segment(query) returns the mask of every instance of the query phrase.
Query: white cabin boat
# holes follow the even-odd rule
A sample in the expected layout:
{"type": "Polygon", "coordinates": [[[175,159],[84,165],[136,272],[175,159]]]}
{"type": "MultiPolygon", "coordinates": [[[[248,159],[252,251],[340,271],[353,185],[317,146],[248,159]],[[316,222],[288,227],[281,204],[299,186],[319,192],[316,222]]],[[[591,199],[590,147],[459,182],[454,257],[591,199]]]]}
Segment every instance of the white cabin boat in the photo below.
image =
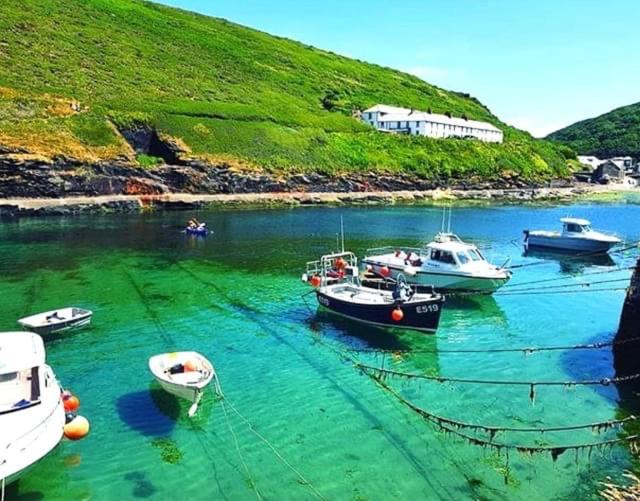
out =
{"type": "Polygon", "coordinates": [[[374,272],[382,276],[386,274],[395,279],[399,274],[404,273],[409,283],[421,286],[431,286],[438,291],[471,291],[485,293],[492,293],[510,280],[512,273],[505,265],[496,266],[488,262],[476,246],[462,241],[458,236],[452,233],[439,233],[432,242],[421,248],[411,248],[395,249],[387,247],[368,250],[363,262],[374,272]]]}
{"type": "Polygon", "coordinates": [[[93,312],[85,309],[73,307],[68,307],[32,315],[18,320],[18,323],[24,328],[42,335],[55,333],[82,327],[90,324],[93,312]]]}
{"type": "Polygon", "coordinates": [[[538,248],[557,249],[565,251],[592,253],[606,253],[614,246],[622,242],[618,237],[608,234],[593,230],[590,221],[585,219],[571,218],[562,218],[561,221],[563,225],[561,232],[537,230],[533,231],[525,230],[525,248],[528,249],[532,247],[538,248]]]}
{"type": "Polygon", "coordinates": [[[0,336],[0,480],[6,485],[18,479],[29,468],[55,448],[62,438],[65,421],[65,413],[61,396],[61,390],[52,369],[45,363],[45,351],[42,338],[36,334],[28,332],[2,332],[0,336]]]}
{"type": "MultiPolygon", "coordinates": [[[[176,396],[187,400],[193,403],[189,411],[189,416],[193,416],[197,410],[203,391],[217,375],[211,362],[198,352],[177,352],[161,354],[149,358],[149,368],[155,378],[164,390],[176,396]]],[[[218,385],[216,383],[216,391],[220,394],[218,385]]]]}

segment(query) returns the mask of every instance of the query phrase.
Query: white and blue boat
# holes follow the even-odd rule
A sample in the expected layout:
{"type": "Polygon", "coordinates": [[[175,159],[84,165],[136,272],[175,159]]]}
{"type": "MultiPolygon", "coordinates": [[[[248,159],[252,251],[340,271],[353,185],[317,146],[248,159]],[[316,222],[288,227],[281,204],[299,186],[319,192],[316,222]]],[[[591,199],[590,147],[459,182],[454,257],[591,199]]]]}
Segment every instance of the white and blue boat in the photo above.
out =
{"type": "Polygon", "coordinates": [[[418,293],[409,286],[402,275],[397,277],[395,290],[380,290],[365,286],[360,283],[357,259],[352,252],[341,252],[323,256],[320,260],[307,263],[307,272],[302,278],[317,287],[316,294],[320,307],[345,318],[380,327],[405,329],[431,333],[437,332],[444,299],[442,295],[434,293],[418,293]]]}
{"type": "Polygon", "coordinates": [[[583,219],[566,217],[560,220],[563,224],[561,232],[553,231],[536,230],[532,231],[526,230],[524,232],[525,237],[524,244],[526,249],[533,248],[541,248],[584,253],[606,253],[613,247],[621,242],[621,239],[616,236],[598,231],[592,229],[590,221],[583,219]]]}

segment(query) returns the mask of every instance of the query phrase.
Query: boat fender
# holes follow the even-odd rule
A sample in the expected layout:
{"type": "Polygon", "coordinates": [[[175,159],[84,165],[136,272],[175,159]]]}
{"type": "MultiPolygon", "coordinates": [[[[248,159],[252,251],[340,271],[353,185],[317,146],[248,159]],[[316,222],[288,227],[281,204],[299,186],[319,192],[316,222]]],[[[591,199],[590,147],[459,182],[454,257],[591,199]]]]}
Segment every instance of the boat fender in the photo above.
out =
{"type": "Polygon", "coordinates": [[[390,273],[390,269],[386,266],[384,266],[380,268],[380,274],[385,278],[389,277],[390,273]]]}
{"type": "Polygon", "coordinates": [[[315,275],[312,278],[311,276],[310,282],[313,287],[319,287],[321,284],[321,279],[319,276],[315,275]]]}
{"type": "Polygon", "coordinates": [[[63,397],[63,406],[66,412],[71,412],[75,411],[79,408],[80,404],[79,400],[76,396],[72,395],[71,395],[66,398],[63,397]]]}
{"type": "Polygon", "coordinates": [[[64,433],[65,437],[71,440],[79,440],[85,437],[89,433],[90,427],[89,421],[85,417],[81,416],[77,416],[70,422],[64,425],[64,433]]]}
{"type": "Polygon", "coordinates": [[[394,321],[396,322],[400,322],[404,318],[404,314],[401,308],[400,307],[396,307],[392,312],[391,316],[394,321]]]}

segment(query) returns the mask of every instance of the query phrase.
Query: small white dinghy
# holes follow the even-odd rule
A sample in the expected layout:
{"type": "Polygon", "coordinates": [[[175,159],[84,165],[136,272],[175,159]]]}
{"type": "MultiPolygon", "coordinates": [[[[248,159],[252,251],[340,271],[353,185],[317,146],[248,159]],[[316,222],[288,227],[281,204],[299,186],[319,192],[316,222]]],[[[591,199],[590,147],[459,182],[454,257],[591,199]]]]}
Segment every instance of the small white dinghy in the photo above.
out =
{"type": "MultiPolygon", "coordinates": [[[[193,403],[188,413],[191,418],[196,412],[204,390],[216,376],[215,368],[204,356],[196,352],[173,352],[154,356],[149,359],[149,368],[155,378],[164,390],[178,397],[183,398],[193,403]]],[[[221,396],[218,385],[216,380],[216,392],[221,396]]]]}
{"type": "Polygon", "coordinates": [[[42,335],[60,332],[85,326],[90,324],[93,311],[75,307],[74,306],[32,315],[18,320],[18,323],[24,328],[42,335]]]}

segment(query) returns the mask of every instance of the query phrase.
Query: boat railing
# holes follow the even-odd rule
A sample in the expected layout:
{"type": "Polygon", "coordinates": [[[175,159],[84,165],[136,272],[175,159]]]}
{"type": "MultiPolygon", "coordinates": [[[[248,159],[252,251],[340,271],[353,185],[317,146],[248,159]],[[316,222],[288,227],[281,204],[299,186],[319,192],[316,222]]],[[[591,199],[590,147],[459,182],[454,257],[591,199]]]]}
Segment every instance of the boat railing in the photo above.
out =
{"type": "Polygon", "coordinates": [[[310,261],[306,263],[306,276],[311,277],[316,275],[321,276],[326,276],[327,273],[338,268],[337,263],[338,259],[342,259],[347,267],[356,268],[358,266],[355,254],[348,252],[340,252],[338,253],[330,254],[322,256],[319,260],[310,261]]]}
{"type": "Polygon", "coordinates": [[[368,257],[387,254],[394,254],[399,251],[405,253],[409,252],[419,254],[419,255],[424,253],[426,249],[419,247],[409,247],[405,246],[401,247],[387,246],[383,246],[381,247],[371,248],[366,250],[366,256],[368,257]]]}

